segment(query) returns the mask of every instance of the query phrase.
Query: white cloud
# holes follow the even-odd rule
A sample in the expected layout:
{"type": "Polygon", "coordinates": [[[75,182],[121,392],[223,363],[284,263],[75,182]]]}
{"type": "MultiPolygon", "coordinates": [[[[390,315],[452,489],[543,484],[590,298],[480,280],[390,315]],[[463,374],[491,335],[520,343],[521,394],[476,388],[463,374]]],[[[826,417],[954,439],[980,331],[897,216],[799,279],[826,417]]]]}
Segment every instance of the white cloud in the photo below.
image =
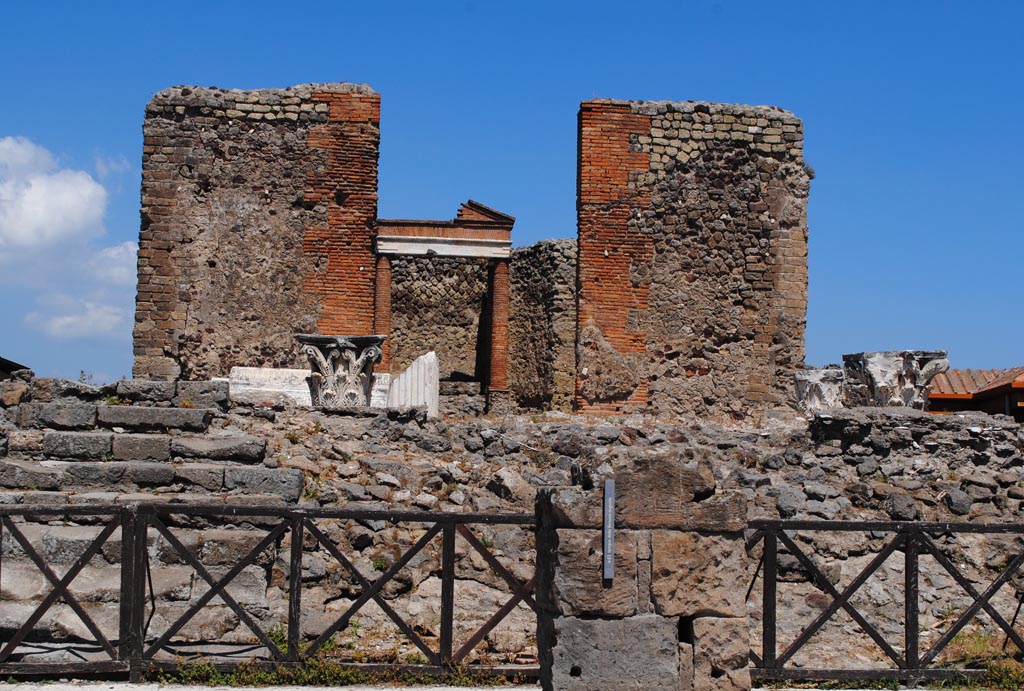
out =
{"type": "Polygon", "coordinates": [[[136,285],[137,269],[137,260],[138,244],[132,240],[123,243],[101,249],[92,256],[88,263],[93,275],[102,283],[125,286],[132,286],[136,285]]]}
{"type": "Polygon", "coordinates": [[[106,209],[107,191],[85,171],[58,168],[55,157],[48,151],[26,139],[18,137],[5,137],[0,140],[0,264],[15,259],[14,251],[49,248],[70,241],[82,241],[103,233],[102,220],[106,209]]]}
{"type": "Polygon", "coordinates": [[[64,340],[85,338],[92,339],[120,339],[125,337],[131,332],[128,328],[128,311],[126,307],[104,302],[97,298],[83,298],[62,294],[48,294],[39,300],[46,311],[34,311],[25,315],[24,322],[27,326],[44,332],[52,338],[64,340]]]}
{"type": "Polygon", "coordinates": [[[129,171],[131,166],[128,160],[122,155],[108,157],[98,155],[95,160],[95,166],[97,174],[100,180],[104,180],[111,174],[123,173],[129,171]]]}

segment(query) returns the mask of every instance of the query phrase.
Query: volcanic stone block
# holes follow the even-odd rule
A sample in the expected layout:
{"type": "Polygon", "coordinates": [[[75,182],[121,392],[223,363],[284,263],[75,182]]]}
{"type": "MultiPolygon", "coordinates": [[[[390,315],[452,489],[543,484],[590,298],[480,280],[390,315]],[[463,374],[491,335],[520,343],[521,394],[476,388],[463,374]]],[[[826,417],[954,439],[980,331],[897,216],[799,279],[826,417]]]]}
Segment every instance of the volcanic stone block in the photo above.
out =
{"type": "Polygon", "coordinates": [[[205,431],[213,414],[211,410],[199,409],[165,408],[126,406],[100,406],[98,410],[98,420],[104,427],[119,427],[141,431],[164,431],[174,429],[199,432],[205,431]]]}
{"type": "Polygon", "coordinates": [[[163,463],[153,463],[136,462],[127,464],[125,478],[138,486],[163,486],[170,485],[174,479],[174,470],[170,465],[163,463]]]}
{"type": "Polygon", "coordinates": [[[225,467],[222,465],[202,463],[175,464],[175,482],[182,482],[199,486],[210,491],[219,491],[223,486],[225,467]]]}
{"type": "Polygon", "coordinates": [[[62,476],[59,470],[43,468],[33,463],[9,460],[0,463],[0,486],[15,489],[29,489],[54,490],[61,486],[62,476]]]}
{"type": "Polygon", "coordinates": [[[21,405],[18,412],[19,417],[18,422],[19,426],[27,428],[48,428],[62,430],[74,430],[89,429],[95,426],[96,416],[96,406],[91,404],[69,403],[57,402],[59,403],[29,403],[21,405]]]}
{"type": "Polygon", "coordinates": [[[744,590],[739,585],[748,579],[743,533],[709,534],[686,531],[653,530],[652,534],[652,596],[656,612],[669,616],[701,616],[740,617],[745,615],[744,590]]]}
{"type": "Polygon", "coordinates": [[[164,402],[169,402],[173,400],[176,392],[176,386],[174,382],[139,380],[122,380],[117,383],[116,393],[119,398],[135,401],[141,401],[157,403],[164,402]]]}
{"type": "Polygon", "coordinates": [[[557,691],[661,690],[678,689],[679,666],[678,619],[645,615],[614,620],[586,619],[563,617],[543,621],[538,633],[538,646],[541,652],[541,686],[547,691],[557,691]]]}
{"type": "Polygon", "coordinates": [[[45,432],[43,439],[43,453],[47,456],[62,458],[70,458],[94,460],[100,460],[109,455],[112,448],[112,434],[108,432],[45,432]]]}
{"type": "Polygon", "coordinates": [[[163,435],[139,434],[117,434],[113,436],[112,447],[112,452],[115,460],[136,461],[165,461],[170,459],[170,437],[163,435]]]}
{"type": "Polygon", "coordinates": [[[171,451],[173,455],[188,458],[200,458],[214,460],[232,461],[244,463],[260,463],[263,459],[266,447],[266,440],[257,437],[245,436],[226,436],[222,437],[175,437],[171,442],[171,451]]]}
{"type": "Polygon", "coordinates": [[[637,533],[622,531],[616,533],[615,548],[615,578],[608,582],[603,581],[602,563],[603,559],[602,534],[597,530],[557,530],[558,548],[554,557],[540,567],[546,571],[540,578],[550,578],[550,588],[540,588],[546,599],[543,605],[552,611],[575,616],[591,615],[624,617],[636,614],[638,605],[637,570],[637,533]]]}
{"type": "Polygon", "coordinates": [[[259,467],[230,467],[225,470],[224,485],[225,489],[239,491],[246,494],[264,494],[277,495],[288,501],[297,501],[301,494],[305,477],[301,471],[293,469],[271,469],[259,467]]]}
{"type": "Polygon", "coordinates": [[[178,406],[202,408],[219,408],[227,411],[229,399],[229,381],[178,381],[176,389],[176,395],[173,403],[178,406]]]}

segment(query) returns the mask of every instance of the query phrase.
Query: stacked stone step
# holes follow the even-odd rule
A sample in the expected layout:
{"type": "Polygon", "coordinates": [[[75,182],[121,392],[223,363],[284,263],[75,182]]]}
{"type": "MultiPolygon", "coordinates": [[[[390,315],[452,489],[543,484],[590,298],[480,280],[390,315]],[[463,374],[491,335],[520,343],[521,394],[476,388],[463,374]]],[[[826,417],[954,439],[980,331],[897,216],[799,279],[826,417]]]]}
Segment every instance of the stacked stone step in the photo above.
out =
{"type": "Polygon", "coordinates": [[[277,504],[297,502],[304,486],[302,471],[264,466],[266,440],[212,425],[225,414],[228,404],[227,382],[183,382],[123,381],[100,388],[63,380],[3,381],[2,410],[6,423],[0,425],[0,483],[6,503],[122,503],[132,501],[215,501],[277,504]]]}

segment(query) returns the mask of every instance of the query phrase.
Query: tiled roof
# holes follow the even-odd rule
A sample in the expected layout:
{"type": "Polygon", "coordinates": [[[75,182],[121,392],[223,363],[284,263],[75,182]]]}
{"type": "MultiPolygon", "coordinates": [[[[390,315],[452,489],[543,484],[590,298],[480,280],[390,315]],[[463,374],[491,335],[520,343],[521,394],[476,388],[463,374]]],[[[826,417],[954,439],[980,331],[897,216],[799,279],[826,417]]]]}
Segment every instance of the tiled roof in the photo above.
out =
{"type": "Polygon", "coordinates": [[[936,398],[962,398],[969,399],[980,393],[989,392],[1005,386],[1024,387],[1024,366],[1010,369],[952,369],[938,375],[931,381],[929,397],[936,398]]]}
{"type": "Polygon", "coordinates": [[[977,394],[985,393],[1006,387],[1013,388],[1024,388],[1024,367],[1016,367],[1004,371],[1004,373],[988,382],[981,388],[973,393],[977,394]]]}

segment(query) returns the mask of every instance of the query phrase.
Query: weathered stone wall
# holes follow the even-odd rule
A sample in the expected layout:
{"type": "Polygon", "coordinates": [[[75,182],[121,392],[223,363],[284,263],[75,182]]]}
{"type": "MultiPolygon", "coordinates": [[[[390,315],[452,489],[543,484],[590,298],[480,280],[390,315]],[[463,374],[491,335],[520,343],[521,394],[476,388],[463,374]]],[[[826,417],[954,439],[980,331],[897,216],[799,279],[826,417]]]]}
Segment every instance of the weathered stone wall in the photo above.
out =
{"type": "MultiPolygon", "coordinates": [[[[743,592],[754,577],[758,553],[739,554],[713,538],[699,516],[743,522],[736,493],[744,495],[749,518],[958,521],[1017,524],[1024,505],[1024,430],[1003,415],[932,415],[909,409],[843,409],[764,428],[728,429],[709,423],[628,418],[624,424],[595,424],[593,419],[556,416],[537,422],[523,416],[444,423],[412,411],[367,412],[370,417],[331,414],[279,404],[226,401],[222,383],[121,381],[101,389],[65,380],[34,379],[27,370],[0,384],[0,504],[64,506],[157,501],[215,506],[264,505],[498,513],[531,511],[538,488],[554,486],[560,498],[578,495],[610,473],[619,481],[620,513],[686,511],[697,549],[686,543],[659,552],[659,532],[682,542],[688,532],[625,521],[617,537],[623,557],[610,593],[625,611],[639,610],[622,633],[669,641],[667,603],[686,606],[683,574],[703,573],[703,559],[736,569],[727,598],[743,592]],[[654,491],[637,491],[654,475],[654,491]]],[[[556,560],[541,552],[542,575],[581,613],[599,584],[598,503],[564,504],[587,507],[587,521],[570,530],[584,536],[557,542],[556,560]],[[568,582],[556,572],[571,560],[590,565],[587,577],[568,582]]],[[[330,534],[372,582],[420,533],[382,521],[331,525],[330,534]]],[[[818,534],[802,532],[793,537],[842,591],[889,539],[876,533],[818,534]]],[[[302,578],[311,592],[302,600],[313,636],[360,592],[326,552],[312,552],[302,578]]],[[[857,594],[857,606],[894,646],[901,640],[903,556],[897,551],[857,594]]],[[[780,641],[790,641],[830,603],[792,556],[783,554],[779,569],[780,641]]],[[[414,560],[386,596],[400,612],[414,615],[417,630],[437,633],[438,560],[433,546],[426,558],[414,560]]],[[[282,621],[287,605],[281,567],[287,553],[286,541],[238,581],[233,593],[268,627],[282,621]]],[[[1019,547],[1016,536],[943,536],[938,546],[974,583],[989,584],[1019,547]]],[[[3,543],[5,604],[0,613],[0,633],[14,630],[45,594],[36,570],[5,529],[3,543]]],[[[921,639],[932,641],[973,601],[934,560],[922,557],[921,639]]],[[[812,669],[823,660],[879,667],[885,654],[841,620],[824,628],[793,661],[812,669]]],[[[458,593],[467,593],[468,622],[479,623],[508,599],[507,590],[462,540],[458,541],[458,593]]],[[[214,570],[227,568],[222,550],[243,555],[262,534],[245,524],[198,526],[173,526],[214,570]]],[[[204,591],[200,577],[170,566],[182,565],[159,540],[152,554],[160,617],[179,613],[204,591]]],[[[72,586],[106,632],[116,635],[115,553],[105,549],[90,565],[89,580],[72,586]]],[[[19,523],[56,565],[70,564],[97,532],[96,523],[19,523]]],[[[675,629],[678,660],[699,659],[682,646],[724,630],[720,650],[733,651],[741,638],[735,616],[711,616],[712,604],[675,629]]],[[[481,529],[502,563],[524,580],[532,575],[534,553],[528,530],[490,525],[481,529]]],[[[244,626],[215,601],[181,636],[185,640],[252,641],[244,626]]],[[[531,649],[532,615],[520,604],[513,622],[488,636],[486,650],[492,659],[507,660],[531,649]]],[[[74,613],[61,605],[36,623],[34,641],[88,637],[74,613]]],[[[562,610],[562,617],[580,620],[559,642],[592,645],[611,639],[598,630],[602,621],[562,610]]],[[[390,644],[395,630],[378,609],[360,615],[366,635],[351,638],[358,650],[378,634],[390,644]]],[[[1024,583],[1016,578],[992,600],[1009,621],[1024,583]]],[[[746,607],[752,646],[759,648],[758,585],[746,607]]],[[[701,660],[719,680],[729,677],[731,654],[701,660]]],[[[414,654],[407,640],[395,643],[401,654],[414,654]]]]}
{"type": "Polygon", "coordinates": [[[514,250],[511,261],[510,382],[517,403],[521,408],[571,410],[575,383],[575,353],[576,319],[575,286],[577,243],[573,240],[545,240],[531,246],[514,250]]]}
{"type": "Polygon", "coordinates": [[[380,97],[364,85],[330,84],[245,92],[179,86],[158,93],[147,107],[144,125],[142,203],[135,333],[135,376],[156,379],[197,379],[226,375],[231,366],[287,366],[297,364],[294,332],[365,334],[372,333],[374,272],[372,223],[376,216],[380,97]]]}
{"type": "Polygon", "coordinates": [[[810,179],[802,157],[802,123],[790,114],[774,108],[695,103],[589,101],[581,104],[578,194],[579,236],[579,322],[577,406],[588,413],[633,410],[739,421],[789,399],[793,371],[802,366],[807,288],[807,242],[806,207],[810,179]]]}
{"type": "Polygon", "coordinates": [[[738,492],[718,493],[712,469],[707,461],[692,461],[672,448],[653,448],[612,452],[595,475],[584,480],[592,489],[578,487],[542,490],[538,498],[538,603],[541,607],[538,630],[542,685],[546,690],[597,691],[614,688],[701,690],[710,689],[749,689],[747,622],[742,584],[750,570],[744,546],[746,499],[738,492]],[[614,578],[602,579],[602,475],[616,478],[614,578]]]}
{"type": "Polygon", "coordinates": [[[478,379],[485,374],[480,368],[480,349],[485,340],[481,330],[481,320],[487,297],[487,260],[452,257],[409,257],[392,258],[392,325],[391,334],[392,372],[399,372],[424,353],[433,350],[439,357],[441,377],[447,378],[456,373],[478,379]]]}

